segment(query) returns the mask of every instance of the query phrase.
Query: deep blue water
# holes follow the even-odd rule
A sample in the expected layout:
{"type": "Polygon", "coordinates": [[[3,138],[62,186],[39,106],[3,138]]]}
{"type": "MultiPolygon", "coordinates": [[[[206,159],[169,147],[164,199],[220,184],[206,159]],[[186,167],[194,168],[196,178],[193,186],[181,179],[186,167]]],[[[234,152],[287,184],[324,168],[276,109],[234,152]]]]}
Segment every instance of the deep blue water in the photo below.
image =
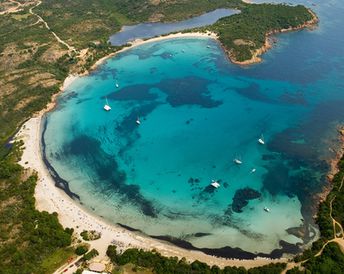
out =
{"type": "Polygon", "coordinates": [[[47,159],[61,177],[68,182],[71,190],[79,195],[82,203],[113,222],[139,229],[150,235],[170,235],[191,243],[194,247],[215,249],[228,246],[255,253],[269,253],[287,244],[307,243],[315,238],[316,230],[312,217],[316,208],[315,197],[327,183],[328,161],[333,155],[331,148],[337,147],[336,126],[343,122],[344,88],[344,51],[343,8],[339,1],[319,2],[313,8],[320,17],[319,27],[312,31],[308,30],[278,35],[275,47],[263,56],[264,62],[250,67],[241,67],[231,64],[218,44],[210,39],[176,39],[146,44],[124,52],[109,60],[90,75],[75,80],[60,98],[58,108],[47,116],[47,127],[44,135],[47,159]],[[291,234],[294,227],[303,227],[307,235],[302,239],[291,234]],[[212,180],[219,180],[221,187],[216,190],[209,186],[212,180]],[[112,109],[109,113],[102,109],[107,97],[112,109]],[[260,146],[256,140],[263,134],[266,144],[260,146]],[[244,163],[239,166],[233,163],[233,158],[240,158],[244,163]],[[264,212],[264,207],[270,208],[270,213],[264,212]],[[139,116],[141,125],[134,123],[139,116]]]}
{"type": "Polygon", "coordinates": [[[145,39],[174,32],[180,31],[193,28],[207,26],[213,24],[221,18],[229,16],[239,12],[240,11],[228,9],[217,9],[215,10],[196,17],[183,21],[171,23],[143,23],[131,26],[124,26],[121,31],[113,35],[109,39],[112,45],[117,46],[124,45],[137,39],[145,39]]]}

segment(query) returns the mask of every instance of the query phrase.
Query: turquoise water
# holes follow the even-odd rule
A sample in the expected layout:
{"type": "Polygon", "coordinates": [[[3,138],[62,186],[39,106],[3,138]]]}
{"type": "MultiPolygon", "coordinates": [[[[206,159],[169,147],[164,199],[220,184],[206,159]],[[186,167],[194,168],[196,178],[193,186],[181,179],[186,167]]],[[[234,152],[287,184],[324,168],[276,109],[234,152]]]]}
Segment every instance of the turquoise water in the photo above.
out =
{"type": "Polygon", "coordinates": [[[158,22],[152,23],[143,23],[135,25],[129,26],[123,26],[120,32],[118,32],[110,37],[109,41],[110,41],[112,45],[119,46],[124,45],[137,39],[145,39],[178,31],[211,25],[221,18],[229,16],[235,14],[239,12],[238,10],[228,9],[217,9],[212,11],[190,19],[178,22],[168,23],[162,23],[158,22]]]}
{"type": "Polygon", "coordinates": [[[119,54],[102,65],[88,76],[77,78],[59,98],[58,108],[49,114],[44,132],[45,156],[60,177],[68,182],[71,191],[79,195],[83,204],[108,220],[138,229],[151,236],[173,236],[197,248],[206,248],[208,253],[226,247],[239,248],[220,255],[227,257],[245,257],[243,250],[255,254],[270,254],[275,257],[285,251],[294,252],[301,246],[315,239],[317,231],[312,218],[316,207],[316,196],[327,183],[328,161],[334,155],[329,148],[336,148],[336,124],[343,122],[344,87],[342,81],[344,75],[343,56],[344,30],[340,29],[343,9],[337,1],[316,5],[321,22],[319,28],[313,31],[308,30],[277,36],[278,44],[265,56],[262,64],[244,68],[231,64],[215,40],[201,38],[173,39],[143,45],[119,54]],[[109,112],[102,110],[107,98],[112,108],[109,112]],[[216,190],[209,185],[214,180],[218,180],[221,186],[216,190]],[[302,229],[306,236],[300,238],[294,228],[302,229]],[[257,140],[263,134],[266,144],[261,146],[257,140]],[[232,161],[239,157],[243,163],[239,166],[232,161]],[[268,207],[271,212],[265,212],[264,207],[268,207]],[[141,125],[135,124],[138,117],[141,125]]]}

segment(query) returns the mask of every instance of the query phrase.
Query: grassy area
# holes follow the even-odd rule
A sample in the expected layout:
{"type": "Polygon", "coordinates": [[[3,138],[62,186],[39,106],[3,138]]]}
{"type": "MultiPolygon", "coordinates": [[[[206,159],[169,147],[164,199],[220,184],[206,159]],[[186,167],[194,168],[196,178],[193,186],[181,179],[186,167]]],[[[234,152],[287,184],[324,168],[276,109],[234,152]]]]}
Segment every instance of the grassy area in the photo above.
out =
{"type": "Polygon", "coordinates": [[[189,0],[185,1],[160,1],[138,0],[134,1],[130,0],[65,0],[63,3],[52,0],[46,0],[36,9],[53,29],[64,39],[73,45],[79,48],[87,47],[90,42],[95,41],[106,43],[110,35],[120,30],[121,26],[131,24],[150,21],[176,21],[185,19],[219,8],[239,8],[243,6],[241,0],[215,0],[211,1],[205,0],[198,0],[197,2],[189,0]]]}
{"type": "MultiPolygon", "coordinates": [[[[51,99],[52,95],[58,92],[64,80],[69,73],[79,73],[84,71],[90,67],[96,60],[117,49],[103,44],[91,45],[82,59],[69,53],[65,46],[57,42],[55,38],[50,31],[46,29],[42,23],[38,22],[36,16],[29,14],[28,9],[18,13],[0,16],[0,83],[1,87],[0,96],[0,122],[1,126],[0,137],[0,144],[5,144],[7,139],[12,135],[20,124],[35,112],[43,109],[51,99]]],[[[4,155],[2,154],[3,146],[0,146],[0,155],[4,155]]]]}
{"type": "Polygon", "coordinates": [[[41,265],[41,269],[42,273],[52,273],[57,269],[63,265],[68,259],[76,257],[74,253],[74,249],[70,247],[66,248],[64,248],[58,249],[49,256],[44,259],[41,265]]]}
{"type": "Polygon", "coordinates": [[[112,274],[154,274],[154,272],[150,269],[142,267],[139,267],[129,263],[123,266],[115,266],[112,272],[112,274]]]}

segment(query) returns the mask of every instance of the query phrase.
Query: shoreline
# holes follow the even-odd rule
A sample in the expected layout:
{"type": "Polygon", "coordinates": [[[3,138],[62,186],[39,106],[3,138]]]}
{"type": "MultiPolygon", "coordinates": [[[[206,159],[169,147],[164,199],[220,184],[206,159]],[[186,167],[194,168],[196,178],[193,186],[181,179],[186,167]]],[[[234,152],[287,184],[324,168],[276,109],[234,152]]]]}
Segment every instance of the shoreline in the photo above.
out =
{"type": "MultiPolygon", "coordinates": [[[[45,108],[32,118],[25,122],[16,135],[15,139],[23,139],[25,147],[21,161],[19,163],[25,168],[37,171],[39,179],[35,191],[36,207],[38,210],[58,213],[59,220],[64,227],[72,227],[79,233],[85,230],[96,230],[102,233],[101,239],[91,242],[91,248],[96,248],[100,253],[99,257],[106,257],[105,253],[108,246],[114,241],[119,248],[127,248],[134,247],[141,248],[145,250],[156,250],[165,256],[176,256],[180,258],[185,257],[189,261],[199,260],[210,265],[217,265],[222,268],[226,266],[243,266],[247,269],[272,263],[287,262],[287,258],[283,257],[279,259],[259,258],[243,260],[239,259],[229,259],[212,256],[199,251],[184,249],[171,244],[165,241],[161,241],[139,233],[130,231],[119,226],[111,224],[107,222],[99,216],[94,215],[75,200],[71,199],[63,190],[57,188],[53,179],[43,161],[41,151],[41,128],[44,114],[54,109],[57,103],[58,96],[77,78],[88,74],[94,70],[108,59],[122,52],[143,44],[176,38],[209,38],[214,39],[222,46],[216,34],[212,32],[192,32],[188,33],[178,33],[161,36],[145,40],[135,40],[129,45],[98,60],[89,70],[84,73],[76,75],[69,75],[65,80],[59,92],[53,95],[51,101],[45,108]]],[[[274,32],[267,34],[267,42],[269,37],[274,32]]],[[[235,63],[230,57],[231,63],[235,63]]]]}
{"type": "MultiPolygon", "coordinates": [[[[236,61],[229,51],[221,42],[217,33],[207,30],[205,32],[197,31],[183,32],[181,31],[174,33],[167,34],[145,39],[137,39],[125,45],[119,50],[111,53],[103,57],[98,60],[86,71],[82,73],[78,74],[70,74],[66,79],[61,89],[64,90],[75,78],[83,76],[88,75],[97,68],[104,63],[108,59],[133,48],[146,44],[170,39],[183,38],[207,38],[213,39],[219,44],[226,54],[230,62],[237,65],[249,65],[262,62],[262,58],[260,56],[273,47],[270,41],[271,36],[275,34],[294,31],[300,30],[312,27],[319,22],[319,20],[315,13],[311,9],[307,9],[312,16],[312,19],[308,21],[303,24],[296,27],[291,27],[286,29],[276,30],[271,31],[265,34],[265,43],[261,48],[254,50],[252,58],[248,60],[242,61],[236,61]]],[[[251,3],[251,0],[247,0],[242,2],[251,3]]],[[[60,95],[58,93],[56,96],[60,95]]]]}
{"type": "Polygon", "coordinates": [[[54,181],[44,163],[41,156],[41,149],[40,145],[41,135],[41,131],[43,112],[38,115],[28,120],[17,133],[16,138],[24,141],[24,145],[23,154],[19,164],[25,168],[37,172],[39,178],[35,189],[36,209],[50,213],[57,212],[59,221],[65,227],[74,228],[74,231],[80,234],[84,230],[95,230],[100,232],[102,236],[100,239],[88,242],[91,246],[99,251],[98,259],[102,260],[106,260],[106,250],[109,244],[113,244],[117,245],[119,249],[136,248],[147,250],[156,250],[164,256],[176,256],[180,258],[184,257],[190,262],[197,260],[204,262],[211,266],[216,265],[222,268],[226,266],[242,266],[248,269],[251,268],[265,265],[270,263],[287,262],[288,258],[272,259],[259,257],[254,259],[229,259],[212,256],[199,251],[181,248],[167,242],[151,238],[138,232],[134,232],[117,225],[111,224],[101,217],[94,214],[85,208],[75,200],[71,199],[64,191],[56,187],[54,181]]]}
{"type": "Polygon", "coordinates": [[[91,66],[89,70],[84,73],[79,75],[80,76],[88,75],[91,72],[96,69],[101,65],[108,59],[128,50],[145,44],[161,41],[170,39],[181,38],[209,38],[214,39],[218,41],[218,36],[216,33],[209,31],[205,31],[207,32],[184,32],[186,33],[181,32],[173,33],[159,36],[146,39],[137,39],[131,42],[127,45],[125,46],[121,49],[117,51],[105,56],[98,60],[91,66]]]}
{"type": "MultiPolygon", "coordinates": [[[[310,9],[308,9],[309,13],[312,15],[312,19],[296,27],[290,27],[286,29],[274,30],[271,31],[265,34],[265,41],[263,46],[253,51],[251,59],[250,59],[243,61],[239,61],[235,60],[235,58],[228,49],[227,49],[220,43],[223,48],[229,57],[230,61],[235,64],[239,65],[244,66],[255,64],[262,62],[262,60],[261,55],[265,53],[270,49],[272,48],[272,45],[270,41],[272,36],[276,34],[295,31],[305,29],[303,28],[308,28],[312,27],[319,22],[319,20],[315,13],[310,9]]],[[[247,2],[245,3],[249,3],[251,2],[247,2]]]]}
{"type": "MultiPolygon", "coordinates": [[[[327,175],[328,184],[324,186],[323,191],[317,195],[317,198],[318,202],[317,206],[321,203],[325,201],[327,197],[332,190],[333,186],[333,182],[332,181],[335,175],[340,171],[338,167],[338,164],[340,160],[344,157],[344,126],[341,125],[337,126],[338,137],[339,147],[337,150],[331,150],[336,154],[334,158],[329,161],[329,165],[330,167],[329,171],[327,175]]],[[[319,213],[317,211],[314,217],[319,213]]]]}

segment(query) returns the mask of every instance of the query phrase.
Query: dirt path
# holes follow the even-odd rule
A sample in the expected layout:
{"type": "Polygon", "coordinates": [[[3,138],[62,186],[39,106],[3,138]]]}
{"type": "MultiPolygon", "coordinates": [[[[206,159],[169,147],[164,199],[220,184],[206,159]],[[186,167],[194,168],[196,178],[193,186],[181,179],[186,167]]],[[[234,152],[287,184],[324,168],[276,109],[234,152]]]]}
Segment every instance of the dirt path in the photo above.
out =
{"type": "MultiPolygon", "coordinates": [[[[331,199],[330,204],[330,217],[332,221],[333,229],[333,239],[326,241],[320,250],[315,256],[316,257],[320,256],[325,248],[329,243],[334,242],[338,244],[342,252],[344,253],[344,231],[342,226],[338,221],[334,219],[332,215],[333,207],[332,208],[334,199],[335,200],[336,196],[335,196],[331,199]],[[340,230],[337,234],[337,232],[336,227],[337,225],[340,230]]],[[[289,270],[293,269],[295,267],[299,267],[304,263],[308,261],[308,259],[297,263],[295,262],[288,262],[286,267],[281,273],[281,274],[285,274],[289,270]]],[[[340,184],[339,190],[340,192],[342,188],[344,183],[344,175],[343,177],[340,184]]]]}
{"type": "MultiPolygon", "coordinates": [[[[39,19],[38,20],[35,24],[42,22],[45,26],[52,34],[60,44],[62,44],[67,47],[70,52],[74,52],[77,53],[77,51],[74,47],[70,45],[59,37],[54,31],[52,31],[47,22],[39,15],[33,11],[33,9],[39,6],[42,2],[38,0],[37,4],[29,9],[29,13],[37,17],[39,19]]],[[[23,10],[22,6],[24,6],[25,5],[21,3],[14,0],[10,0],[8,1],[17,5],[4,11],[0,12],[0,15],[11,13],[15,13],[23,10]]]]}
{"type": "Polygon", "coordinates": [[[45,26],[47,30],[48,29],[51,32],[58,42],[62,44],[67,47],[70,52],[76,52],[78,51],[74,48],[76,47],[71,46],[60,38],[54,31],[52,31],[47,22],[39,15],[34,12],[33,9],[39,6],[42,2],[41,1],[37,1],[39,2],[34,6],[29,9],[29,13],[37,17],[38,18],[38,22],[42,22],[45,26]]]}
{"type": "Polygon", "coordinates": [[[1,10],[0,15],[11,13],[15,13],[23,10],[22,9],[23,4],[14,0],[10,0],[8,1],[17,5],[13,7],[11,7],[9,8],[4,11],[2,11],[1,10]]]}

